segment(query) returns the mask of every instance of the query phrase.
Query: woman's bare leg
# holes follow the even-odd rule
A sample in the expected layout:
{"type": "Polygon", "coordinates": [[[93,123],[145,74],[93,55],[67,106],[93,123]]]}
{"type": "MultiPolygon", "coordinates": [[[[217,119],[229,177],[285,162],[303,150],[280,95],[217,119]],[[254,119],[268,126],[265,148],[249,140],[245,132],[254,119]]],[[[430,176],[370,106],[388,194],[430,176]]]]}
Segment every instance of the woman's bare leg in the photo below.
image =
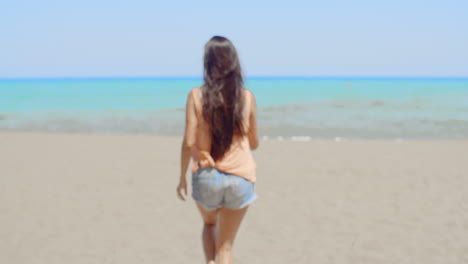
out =
{"type": "Polygon", "coordinates": [[[216,242],[216,258],[217,264],[231,264],[233,261],[232,252],[232,248],[235,237],[242,220],[246,212],[248,207],[243,207],[245,208],[235,210],[226,208],[222,208],[219,210],[218,221],[218,236],[216,242]]]}
{"type": "Polygon", "coordinates": [[[218,209],[210,211],[207,210],[197,202],[196,203],[202,216],[204,223],[202,234],[203,247],[205,255],[206,261],[209,264],[215,264],[216,248],[216,224],[218,209]]]}

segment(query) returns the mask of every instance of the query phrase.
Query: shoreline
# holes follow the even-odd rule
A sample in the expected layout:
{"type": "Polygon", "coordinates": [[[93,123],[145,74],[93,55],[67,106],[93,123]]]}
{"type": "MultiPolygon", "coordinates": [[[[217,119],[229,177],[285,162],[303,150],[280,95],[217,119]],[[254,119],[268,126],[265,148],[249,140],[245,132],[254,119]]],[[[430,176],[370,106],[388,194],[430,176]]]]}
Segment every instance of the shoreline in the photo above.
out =
{"type": "MultiPolygon", "coordinates": [[[[468,135],[466,138],[462,138],[422,137],[419,138],[415,137],[407,137],[409,138],[401,137],[374,137],[370,138],[350,137],[340,137],[342,136],[331,137],[295,136],[259,136],[260,141],[275,141],[298,142],[354,142],[364,142],[368,141],[373,142],[409,142],[413,141],[418,142],[443,142],[462,141],[460,142],[468,141],[468,135]]],[[[130,137],[134,136],[139,137],[174,138],[182,140],[183,135],[173,135],[165,134],[145,133],[123,132],[105,132],[101,131],[87,132],[78,132],[72,131],[68,132],[60,131],[39,131],[33,130],[29,131],[5,130],[0,130],[0,135],[32,135],[47,136],[51,135],[68,136],[103,136],[130,137]]]]}

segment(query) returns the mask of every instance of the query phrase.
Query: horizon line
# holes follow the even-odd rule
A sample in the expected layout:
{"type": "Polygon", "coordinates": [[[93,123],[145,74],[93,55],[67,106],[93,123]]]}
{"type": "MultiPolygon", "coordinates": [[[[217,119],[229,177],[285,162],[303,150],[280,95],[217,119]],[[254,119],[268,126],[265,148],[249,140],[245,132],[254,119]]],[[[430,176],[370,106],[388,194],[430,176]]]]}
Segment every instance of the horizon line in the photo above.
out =
{"type": "MultiPolygon", "coordinates": [[[[312,76],[290,75],[278,76],[280,75],[253,75],[251,76],[244,76],[244,80],[253,79],[302,79],[306,80],[319,79],[468,79],[468,76],[411,76],[397,75],[393,76],[377,75],[353,75],[349,76],[343,75],[322,75],[312,76]]],[[[18,81],[63,80],[146,80],[203,80],[203,76],[62,76],[50,77],[0,77],[0,81],[18,81]]]]}

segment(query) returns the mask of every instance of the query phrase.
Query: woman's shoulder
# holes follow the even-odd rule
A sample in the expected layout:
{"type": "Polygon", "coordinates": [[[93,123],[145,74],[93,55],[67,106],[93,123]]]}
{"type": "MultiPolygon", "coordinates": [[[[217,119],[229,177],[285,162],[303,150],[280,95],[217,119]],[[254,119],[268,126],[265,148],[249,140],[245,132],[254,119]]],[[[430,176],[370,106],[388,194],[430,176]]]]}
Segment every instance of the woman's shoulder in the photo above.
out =
{"type": "Polygon", "coordinates": [[[189,91],[189,95],[195,95],[202,92],[202,87],[194,87],[189,91]]]}
{"type": "Polygon", "coordinates": [[[203,94],[203,92],[202,87],[194,87],[189,91],[188,95],[189,99],[190,97],[194,100],[200,100],[202,98],[203,94]]]}
{"type": "Polygon", "coordinates": [[[247,100],[248,104],[250,105],[255,104],[255,98],[254,94],[251,90],[244,88],[243,89],[244,95],[247,100]]]}
{"type": "Polygon", "coordinates": [[[244,96],[250,99],[250,98],[254,98],[254,95],[252,91],[246,88],[242,88],[243,94],[244,96]]]}

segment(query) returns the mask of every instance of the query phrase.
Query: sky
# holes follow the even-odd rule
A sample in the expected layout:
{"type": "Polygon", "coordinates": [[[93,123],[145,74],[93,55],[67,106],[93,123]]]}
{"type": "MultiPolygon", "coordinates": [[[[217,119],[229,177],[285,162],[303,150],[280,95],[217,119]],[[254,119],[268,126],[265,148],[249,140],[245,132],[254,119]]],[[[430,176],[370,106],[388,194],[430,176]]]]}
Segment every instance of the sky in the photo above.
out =
{"type": "Polygon", "coordinates": [[[196,77],[202,75],[203,45],[214,35],[221,35],[229,38],[237,48],[244,73],[248,76],[375,76],[468,77],[468,0],[404,0],[382,1],[369,0],[287,1],[255,1],[251,0],[225,1],[181,1],[135,0],[131,1],[105,0],[81,0],[77,1],[57,0],[0,0],[0,78],[109,77],[196,77]]]}

